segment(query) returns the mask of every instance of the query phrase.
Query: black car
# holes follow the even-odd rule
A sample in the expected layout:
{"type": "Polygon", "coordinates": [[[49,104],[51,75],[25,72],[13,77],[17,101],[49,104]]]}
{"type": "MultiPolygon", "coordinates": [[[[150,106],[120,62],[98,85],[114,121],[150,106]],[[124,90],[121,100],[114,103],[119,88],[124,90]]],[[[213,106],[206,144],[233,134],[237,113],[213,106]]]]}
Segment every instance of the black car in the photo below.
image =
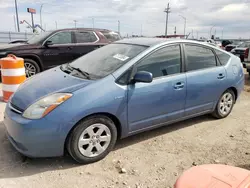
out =
{"type": "Polygon", "coordinates": [[[114,32],[109,30],[101,29],[75,28],[73,29],[64,29],[41,33],[40,35],[36,35],[27,41],[24,41],[10,44],[0,45],[0,58],[4,57],[9,54],[13,54],[24,59],[27,77],[31,76],[35,74],[50,68],[73,61],[75,59],[109,43],[121,39],[120,35],[116,32],[114,32]]]}

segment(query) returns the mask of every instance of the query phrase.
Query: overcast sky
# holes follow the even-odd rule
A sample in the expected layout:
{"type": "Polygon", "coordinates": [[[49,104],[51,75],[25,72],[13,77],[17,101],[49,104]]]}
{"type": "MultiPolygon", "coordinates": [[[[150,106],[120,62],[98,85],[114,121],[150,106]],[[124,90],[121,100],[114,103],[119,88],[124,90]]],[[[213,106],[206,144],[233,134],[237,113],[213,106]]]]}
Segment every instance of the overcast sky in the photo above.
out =
{"type": "MultiPolygon", "coordinates": [[[[177,26],[177,34],[184,34],[184,20],[178,15],[181,15],[187,18],[187,26],[186,33],[191,33],[192,37],[192,30],[195,38],[198,36],[208,37],[213,25],[212,33],[218,37],[222,37],[222,32],[224,29],[224,38],[250,38],[250,0],[171,0],[167,1],[161,0],[17,0],[18,4],[19,20],[25,20],[31,23],[31,16],[27,11],[27,7],[34,8],[38,11],[34,16],[35,24],[40,24],[40,10],[41,4],[43,4],[42,13],[42,21],[43,27],[47,30],[51,30],[56,29],[56,22],[58,28],[74,27],[74,20],[77,20],[77,27],[93,27],[93,17],[94,19],[94,26],[100,28],[105,28],[114,30],[118,30],[118,20],[120,20],[121,26],[121,31],[122,35],[141,34],[141,28],[143,35],[154,36],[164,34],[165,30],[166,15],[163,11],[169,1],[171,9],[169,19],[168,34],[174,34],[174,27],[177,26]]],[[[14,0],[0,0],[0,31],[15,31],[14,22],[15,9],[14,4],[14,0]]],[[[21,31],[30,31],[25,24],[20,25],[21,31]]]]}

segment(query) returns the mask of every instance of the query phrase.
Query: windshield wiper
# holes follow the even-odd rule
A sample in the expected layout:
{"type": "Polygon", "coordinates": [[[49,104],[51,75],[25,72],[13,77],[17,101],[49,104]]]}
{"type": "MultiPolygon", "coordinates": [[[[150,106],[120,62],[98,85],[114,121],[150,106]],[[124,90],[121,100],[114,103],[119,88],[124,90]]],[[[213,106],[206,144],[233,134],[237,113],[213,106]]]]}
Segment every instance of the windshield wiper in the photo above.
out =
{"type": "Polygon", "coordinates": [[[91,79],[89,73],[84,71],[79,68],[73,67],[69,64],[65,67],[68,69],[72,71],[75,70],[80,73],[88,79],[90,80],[91,79]]]}

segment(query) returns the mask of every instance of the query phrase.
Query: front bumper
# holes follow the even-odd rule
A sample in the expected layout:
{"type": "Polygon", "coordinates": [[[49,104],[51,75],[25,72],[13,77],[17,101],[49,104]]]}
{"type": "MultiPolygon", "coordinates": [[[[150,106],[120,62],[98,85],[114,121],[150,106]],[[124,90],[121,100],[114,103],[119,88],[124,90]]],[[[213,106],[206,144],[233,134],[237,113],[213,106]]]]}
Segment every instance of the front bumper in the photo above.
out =
{"type": "Polygon", "coordinates": [[[7,132],[7,136],[9,140],[16,149],[19,152],[26,156],[33,157],[49,157],[62,156],[64,153],[64,145],[65,137],[60,136],[60,125],[56,125],[45,118],[38,120],[29,120],[22,117],[22,115],[15,112],[10,109],[9,105],[7,103],[4,116],[4,124],[7,132]]]}

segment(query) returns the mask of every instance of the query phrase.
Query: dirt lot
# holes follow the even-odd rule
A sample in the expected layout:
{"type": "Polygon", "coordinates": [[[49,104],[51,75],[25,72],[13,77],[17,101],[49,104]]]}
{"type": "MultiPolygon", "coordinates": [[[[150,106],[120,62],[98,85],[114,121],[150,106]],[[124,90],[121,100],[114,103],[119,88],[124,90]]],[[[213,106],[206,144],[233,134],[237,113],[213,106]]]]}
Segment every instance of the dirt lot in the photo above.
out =
{"type": "MultiPolygon", "coordinates": [[[[213,163],[227,164],[245,168],[250,170],[250,128],[249,124],[250,118],[250,87],[250,82],[247,75],[246,87],[235,107],[232,113],[228,118],[221,120],[215,120],[209,116],[204,116],[141,134],[119,141],[114,151],[109,154],[106,158],[98,163],[82,166],[76,164],[67,156],[62,158],[42,159],[24,159],[14,150],[8,141],[5,136],[3,123],[0,124],[0,188],[51,188],[66,188],[119,187],[142,188],[146,187],[163,188],[172,187],[175,181],[182,172],[194,165],[213,163]],[[122,174],[118,173],[120,168],[124,168],[126,172],[122,174]]],[[[3,111],[5,104],[1,102],[0,107],[0,121],[3,121],[3,111]]]]}

